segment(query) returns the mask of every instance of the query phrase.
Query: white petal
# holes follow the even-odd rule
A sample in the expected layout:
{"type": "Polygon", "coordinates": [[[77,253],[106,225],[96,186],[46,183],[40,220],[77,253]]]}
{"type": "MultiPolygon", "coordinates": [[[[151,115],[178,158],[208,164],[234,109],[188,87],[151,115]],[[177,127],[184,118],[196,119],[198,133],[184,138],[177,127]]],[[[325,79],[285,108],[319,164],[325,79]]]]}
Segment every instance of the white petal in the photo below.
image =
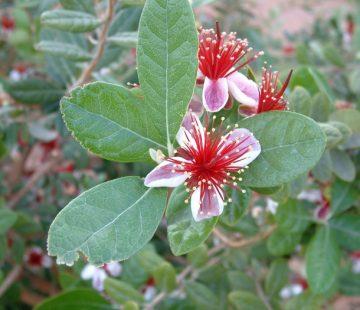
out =
{"type": "Polygon", "coordinates": [[[191,209],[193,217],[196,222],[209,218],[220,215],[223,211],[224,206],[224,202],[222,198],[219,194],[215,189],[208,190],[208,189],[204,191],[204,195],[200,202],[201,192],[200,187],[198,187],[193,193],[191,197],[191,209]]]}
{"type": "Polygon", "coordinates": [[[182,147],[186,147],[184,146],[190,145],[194,148],[197,149],[197,145],[193,137],[194,133],[194,130],[199,133],[201,137],[201,141],[204,142],[204,138],[205,134],[204,132],[204,128],[198,116],[194,113],[188,112],[185,116],[182,123],[182,127],[179,130],[176,137],[178,144],[182,147]]]}
{"type": "Polygon", "coordinates": [[[206,77],[205,79],[203,91],[203,103],[206,110],[212,112],[217,112],[221,110],[226,104],[228,100],[229,96],[228,82],[226,78],[220,78],[216,80],[212,80],[206,77]]]}
{"type": "MultiPolygon", "coordinates": [[[[156,167],[146,176],[144,184],[149,187],[176,187],[180,185],[185,182],[188,177],[185,173],[179,172],[174,172],[175,165],[172,163],[165,160],[156,167]]],[[[174,158],[182,161],[186,161],[180,157],[174,157],[174,158]]]]}
{"type": "Polygon", "coordinates": [[[89,264],[86,264],[81,273],[81,277],[83,280],[87,280],[92,279],[94,275],[97,268],[93,265],[89,264]]]}
{"type": "MultiPolygon", "coordinates": [[[[239,168],[245,167],[258,157],[261,151],[261,147],[259,142],[249,130],[244,128],[240,128],[234,130],[226,136],[226,142],[224,145],[224,147],[237,139],[241,139],[238,141],[244,141],[236,148],[239,150],[246,150],[246,153],[242,156],[235,162],[231,164],[231,166],[239,168]]],[[[228,155],[230,156],[232,153],[231,151],[228,155]]]]}
{"type": "Polygon", "coordinates": [[[111,263],[107,263],[104,267],[107,272],[112,276],[114,277],[118,277],[121,273],[122,271],[122,267],[120,263],[118,262],[109,262],[111,263]]]}
{"type": "Polygon", "coordinates": [[[258,103],[259,97],[259,92],[257,84],[253,81],[249,79],[244,75],[238,72],[235,72],[230,75],[227,78],[230,92],[235,99],[240,103],[247,106],[256,107],[258,103]]]}
{"type": "Polygon", "coordinates": [[[107,277],[105,270],[98,268],[97,268],[92,279],[92,284],[93,288],[100,292],[104,290],[104,281],[107,277]]]}
{"type": "Polygon", "coordinates": [[[47,255],[43,255],[42,260],[42,266],[46,268],[50,268],[52,266],[53,262],[51,258],[52,257],[50,257],[47,255]]]}

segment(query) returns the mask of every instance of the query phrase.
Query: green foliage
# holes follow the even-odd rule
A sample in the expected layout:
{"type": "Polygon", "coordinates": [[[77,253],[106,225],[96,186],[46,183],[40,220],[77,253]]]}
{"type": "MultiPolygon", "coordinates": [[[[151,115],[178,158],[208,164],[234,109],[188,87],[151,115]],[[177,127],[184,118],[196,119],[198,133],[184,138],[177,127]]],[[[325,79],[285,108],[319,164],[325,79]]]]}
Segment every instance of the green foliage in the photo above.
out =
{"type": "Polygon", "coordinates": [[[260,299],[255,295],[251,293],[243,291],[232,291],[228,296],[229,301],[230,303],[235,309],[240,310],[249,310],[254,309],[263,310],[267,309],[266,307],[260,299]]]}
{"type": "Polygon", "coordinates": [[[146,188],[140,178],[134,177],[125,177],[101,184],[85,192],[67,205],[58,215],[52,224],[49,231],[48,248],[50,255],[57,256],[57,262],[70,265],[79,258],[79,252],[83,252],[91,263],[97,264],[126,259],[142,248],[152,237],[163,215],[165,204],[166,194],[165,190],[146,188]],[[98,246],[106,241],[107,247],[98,246]],[[88,212],[83,212],[85,206],[88,212]],[[66,233],[71,231],[71,235],[66,233]],[[69,236],[64,239],[64,235],[69,236]]]}
{"type": "Polygon", "coordinates": [[[184,189],[184,187],[178,187],[173,191],[169,201],[166,216],[168,227],[168,238],[172,252],[176,255],[181,255],[190,252],[199,246],[207,239],[217,222],[218,218],[216,217],[206,220],[198,222],[195,222],[191,213],[190,206],[184,202],[188,195],[188,194],[184,189]]]}
{"type": "Polygon", "coordinates": [[[141,294],[134,288],[130,285],[125,282],[109,278],[107,278],[104,282],[104,288],[106,292],[116,303],[123,304],[128,301],[143,302],[144,298],[142,294],[141,294]]]}
{"type": "Polygon", "coordinates": [[[195,83],[197,64],[197,32],[195,28],[194,19],[190,5],[187,0],[153,0],[146,2],[139,26],[139,39],[137,52],[139,81],[144,92],[146,105],[150,106],[149,115],[164,139],[162,142],[168,145],[173,142],[193,92],[195,83]]]}
{"type": "Polygon", "coordinates": [[[50,55],[63,57],[66,59],[76,61],[87,61],[91,60],[92,56],[88,52],[73,44],[63,43],[52,41],[40,41],[35,47],[38,51],[46,53],[50,55]]]}
{"type": "Polygon", "coordinates": [[[290,112],[271,112],[259,114],[253,117],[242,120],[239,124],[240,127],[245,127],[252,131],[254,135],[260,142],[262,150],[259,156],[250,166],[244,175],[243,185],[257,187],[273,187],[288,182],[312,168],[320,158],[324,150],[325,144],[325,137],[319,126],[311,119],[296,113],[290,112]]]}
{"type": "Polygon", "coordinates": [[[276,297],[279,293],[282,288],[287,284],[288,280],[289,273],[289,269],[287,265],[287,261],[283,259],[277,259],[272,262],[270,266],[270,269],[265,281],[265,290],[267,294],[270,298],[272,297],[276,297]]]}

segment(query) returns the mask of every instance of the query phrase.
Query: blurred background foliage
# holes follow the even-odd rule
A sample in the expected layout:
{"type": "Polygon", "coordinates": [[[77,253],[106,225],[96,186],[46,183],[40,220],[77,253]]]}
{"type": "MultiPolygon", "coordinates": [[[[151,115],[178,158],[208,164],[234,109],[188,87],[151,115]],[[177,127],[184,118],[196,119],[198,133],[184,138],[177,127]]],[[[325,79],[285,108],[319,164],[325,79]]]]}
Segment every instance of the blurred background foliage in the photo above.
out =
{"type": "MultiPolygon", "coordinates": [[[[115,272],[109,267],[100,268],[103,288],[88,280],[97,276],[94,270],[90,277],[84,275],[85,259],[71,267],[57,266],[46,254],[46,236],[50,223],[61,208],[80,193],[103,181],[126,175],[144,175],[153,167],[150,163],[121,164],[103,160],[87,152],[68,134],[59,111],[59,100],[73,88],[95,55],[108,1],[93,0],[6,0],[0,2],[0,159],[0,309],[48,309],[56,307],[71,309],[111,308],[110,303],[126,309],[149,308],[176,309],[354,309],[360,305],[360,226],[359,202],[360,90],[360,1],[295,1],[228,0],[224,1],[192,0],[199,26],[212,27],[215,20],[219,20],[226,31],[237,31],[240,37],[247,37],[254,49],[266,51],[263,59],[283,73],[295,69],[288,91],[289,109],[310,117],[320,123],[327,136],[327,148],[320,161],[310,173],[278,188],[271,188],[240,197],[233,192],[234,207],[227,209],[214,234],[203,244],[185,256],[174,256],[170,250],[164,225],[159,228],[151,244],[136,255],[117,266],[121,271],[115,272]],[[83,304],[72,304],[79,300],[87,301],[83,304]]],[[[104,52],[92,73],[91,79],[124,85],[137,83],[136,57],[137,28],[144,0],[124,0],[117,3],[116,12],[110,26],[104,52]]],[[[259,81],[262,63],[258,61],[251,67],[259,81]]]]}

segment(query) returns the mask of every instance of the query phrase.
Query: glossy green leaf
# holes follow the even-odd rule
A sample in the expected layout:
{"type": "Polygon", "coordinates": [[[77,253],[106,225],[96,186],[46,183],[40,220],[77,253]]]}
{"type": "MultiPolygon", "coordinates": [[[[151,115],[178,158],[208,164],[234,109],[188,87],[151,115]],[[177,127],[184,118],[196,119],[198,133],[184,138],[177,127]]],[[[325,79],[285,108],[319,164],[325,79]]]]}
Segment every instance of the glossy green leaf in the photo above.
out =
{"type": "Polygon", "coordinates": [[[193,92],[196,77],[198,41],[193,13],[188,0],[148,0],[144,7],[139,27],[139,39],[137,53],[139,82],[144,92],[146,104],[151,107],[149,116],[156,125],[164,138],[164,143],[172,143],[178,130],[193,92]]]}
{"type": "Polygon", "coordinates": [[[63,57],[70,60],[77,61],[87,61],[91,60],[92,56],[86,51],[82,49],[76,45],[67,43],[52,41],[40,41],[35,47],[38,51],[46,53],[50,55],[58,56],[63,57]]]}
{"type": "Polygon", "coordinates": [[[332,218],[329,222],[329,227],[333,230],[337,240],[339,244],[349,250],[355,251],[360,249],[360,215],[346,214],[336,217],[332,218]]]}
{"type": "Polygon", "coordinates": [[[272,255],[279,256],[290,254],[294,251],[296,247],[299,243],[301,238],[301,233],[291,233],[287,231],[283,231],[279,229],[276,229],[267,240],[267,247],[269,251],[272,255]]]}
{"type": "Polygon", "coordinates": [[[165,208],[166,196],[166,190],[162,189],[147,188],[143,184],[143,180],[137,177],[125,177],[103,183],[83,193],[68,204],[57,216],[50,227],[48,239],[48,250],[50,255],[57,256],[57,263],[71,265],[79,258],[79,251],[87,257],[89,262],[95,264],[102,264],[107,262],[123,260],[128,258],[142,248],[153,236],[161,220],[165,208]]]}
{"type": "Polygon", "coordinates": [[[45,11],[41,16],[41,21],[42,25],[52,28],[72,32],[86,32],[91,31],[97,28],[102,22],[94,16],[83,12],[69,10],[57,9],[59,10],[45,11]]]}
{"type": "Polygon", "coordinates": [[[331,213],[334,215],[340,214],[350,208],[356,201],[359,197],[359,195],[353,184],[343,181],[339,179],[336,179],[331,188],[331,213]]]}
{"type": "Polygon", "coordinates": [[[8,209],[2,208],[0,208],[0,235],[4,235],[15,223],[17,219],[17,214],[14,212],[8,209]]]}
{"type": "Polygon", "coordinates": [[[174,290],[176,286],[176,272],[174,268],[170,263],[166,262],[164,262],[154,270],[154,276],[155,282],[158,288],[162,291],[170,292],[174,290]]]}
{"type": "Polygon", "coordinates": [[[312,100],[310,95],[308,91],[304,88],[300,86],[296,86],[294,90],[291,93],[289,99],[289,108],[291,111],[299,113],[308,116],[310,116],[311,110],[312,100]]]}
{"type": "Polygon", "coordinates": [[[50,298],[46,299],[34,308],[37,310],[57,310],[68,309],[85,310],[94,309],[108,310],[113,309],[111,305],[97,292],[91,289],[74,289],[60,294],[50,298]]]}
{"type": "Polygon", "coordinates": [[[195,222],[192,216],[190,205],[184,202],[189,195],[182,186],[175,189],[170,197],[166,214],[168,226],[168,238],[172,252],[176,255],[180,255],[185,254],[193,250],[203,243],[208,237],[219,219],[216,217],[198,222],[195,222]]]}
{"type": "Polygon", "coordinates": [[[346,152],[336,149],[332,149],[331,151],[330,149],[330,154],[332,165],[332,169],[333,173],[339,177],[341,179],[348,182],[352,182],[355,179],[356,175],[356,168],[351,158],[346,152]]]}
{"type": "Polygon", "coordinates": [[[325,136],[321,129],[314,121],[307,117],[293,112],[278,112],[272,112],[264,113],[251,117],[245,119],[239,122],[239,127],[244,127],[249,129],[260,142],[261,148],[261,152],[257,159],[249,165],[250,168],[245,171],[242,184],[255,187],[274,187],[288,182],[311,169],[317,162],[320,158],[324,150],[326,141],[325,136]]]}
{"type": "Polygon", "coordinates": [[[272,262],[270,266],[270,269],[266,277],[265,282],[265,290],[267,294],[270,298],[275,297],[279,294],[280,290],[288,283],[289,279],[288,280],[289,274],[289,270],[287,261],[284,259],[277,259],[272,262]]]}
{"type": "Polygon", "coordinates": [[[283,231],[287,231],[293,233],[303,233],[310,223],[312,217],[309,213],[309,202],[292,199],[289,199],[286,203],[280,204],[276,212],[275,217],[278,227],[282,229],[283,231]]]}
{"type": "Polygon", "coordinates": [[[66,91],[51,83],[47,81],[35,78],[29,78],[17,82],[13,82],[8,85],[6,89],[13,99],[21,103],[30,104],[50,104],[58,101],[64,93],[66,91]]]}
{"type": "Polygon", "coordinates": [[[129,162],[149,160],[149,148],[160,149],[165,150],[166,146],[159,143],[161,139],[153,124],[152,120],[147,117],[144,103],[140,98],[124,87],[101,82],[95,82],[84,87],[73,90],[70,97],[63,98],[61,102],[61,109],[65,123],[76,139],[85,147],[97,155],[107,159],[123,162],[129,162]]]}
{"type": "Polygon", "coordinates": [[[313,293],[326,293],[332,286],[336,280],[340,261],[340,251],[335,236],[334,231],[325,226],[323,227],[319,227],[315,235],[312,239],[306,251],[306,271],[308,282],[313,293]]]}
{"type": "Polygon", "coordinates": [[[249,292],[243,291],[234,291],[230,293],[229,292],[228,299],[229,301],[232,306],[237,310],[266,310],[267,308],[261,300],[255,295],[249,292]]]}
{"type": "Polygon", "coordinates": [[[196,282],[186,282],[185,285],[185,290],[188,298],[191,300],[195,307],[195,309],[204,310],[212,310],[219,309],[219,302],[215,294],[208,288],[204,285],[196,282]]]}
{"type": "Polygon", "coordinates": [[[104,282],[104,288],[106,293],[116,302],[120,304],[122,304],[128,301],[133,301],[140,302],[140,303],[144,301],[144,299],[143,295],[138,292],[138,290],[137,290],[127,283],[122,281],[117,280],[110,278],[106,278],[104,282]]]}
{"type": "Polygon", "coordinates": [[[138,41],[138,33],[136,32],[120,32],[122,33],[118,33],[108,38],[108,41],[117,45],[127,47],[136,47],[136,45],[138,41]]]}

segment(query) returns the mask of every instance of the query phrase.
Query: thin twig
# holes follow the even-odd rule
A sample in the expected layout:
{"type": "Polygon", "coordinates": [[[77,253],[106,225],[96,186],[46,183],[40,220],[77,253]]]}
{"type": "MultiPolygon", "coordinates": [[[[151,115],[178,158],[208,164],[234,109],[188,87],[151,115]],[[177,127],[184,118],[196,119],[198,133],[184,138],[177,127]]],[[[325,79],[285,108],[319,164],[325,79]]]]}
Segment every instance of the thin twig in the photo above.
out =
{"type": "Polygon", "coordinates": [[[20,275],[22,271],[22,266],[18,265],[17,265],[13,267],[13,268],[2,283],[0,287],[0,297],[7,291],[18,278],[20,275]]]}
{"type": "Polygon", "coordinates": [[[99,36],[98,47],[95,54],[93,59],[83,71],[80,77],[70,89],[72,89],[78,86],[81,86],[89,81],[91,77],[91,75],[93,71],[96,67],[102,56],[105,49],[106,40],[111,21],[113,16],[115,3],[117,1],[113,0],[109,0],[108,2],[108,6],[105,18],[103,27],[99,36]]]}
{"type": "Polygon", "coordinates": [[[234,248],[239,248],[247,246],[255,243],[261,240],[265,239],[271,235],[275,228],[275,226],[272,226],[271,228],[266,231],[260,233],[251,238],[236,240],[234,240],[230,238],[217,229],[213,230],[214,235],[217,237],[224,243],[228,246],[234,248]]]}
{"type": "Polygon", "coordinates": [[[37,181],[47,173],[52,170],[54,166],[58,164],[59,156],[59,154],[55,154],[52,158],[38,169],[29,179],[23,188],[15,194],[8,204],[7,207],[11,209],[15,207],[24,196],[36,185],[37,181]]]}

